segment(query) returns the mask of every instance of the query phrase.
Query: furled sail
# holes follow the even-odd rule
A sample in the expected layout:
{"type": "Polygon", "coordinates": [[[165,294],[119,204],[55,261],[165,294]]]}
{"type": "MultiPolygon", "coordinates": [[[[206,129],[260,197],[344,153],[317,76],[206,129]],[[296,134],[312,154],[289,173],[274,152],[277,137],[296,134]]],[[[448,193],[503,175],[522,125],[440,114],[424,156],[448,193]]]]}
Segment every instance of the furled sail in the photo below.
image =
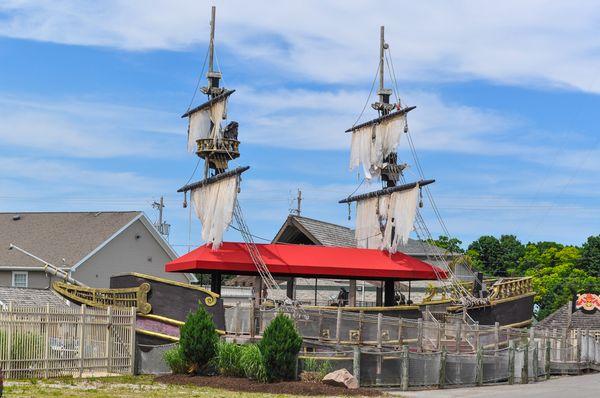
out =
{"type": "Polygon", "coordinates": [[[378,123],[370,124],[352,131],[350,163],[350,169],[352,170],[362,164],[364,174],[366,179],[369,180],[380,175],[382,169],[385,165],[384,160],[388,155],[396,150],[406,123],[406,116],[403,114],[398,117],[395,117],[383,120],[378,123]]]}
{"type": "Polygon", "coordinates": [[[226,118],[227,96],[224,96],[220,101],[212,101],[210,105],[189,114],[188,137],[188,152],[195,152],[197,147],[196,141],[200,139],[206,139],[211,138],[216,141],[220,140],[222,137],[221,121],[226,118]]]}
{"type": "Polygon", "coordinates": [[[413,227],[417,210],[419,195],[419,185],[411,189],[357,201],[357,211],[355,237],[357,241],[357,246],[363,248],[386,250],[394,254],[400,245],[406,244],[413,227]]]}
{"type": "Polygon", "coordinates": [[[234,175],[230,177],[221,179],[213,183],[201,186],[192,190],[191,197],[196,213],[202,224],[202,239],[208,243],[212,243],[212,249],[217,250],[220,246],[223,240],[223,234],[230,224],[232,220],[233,211],[237,196],[239,175],[234,175]]]}

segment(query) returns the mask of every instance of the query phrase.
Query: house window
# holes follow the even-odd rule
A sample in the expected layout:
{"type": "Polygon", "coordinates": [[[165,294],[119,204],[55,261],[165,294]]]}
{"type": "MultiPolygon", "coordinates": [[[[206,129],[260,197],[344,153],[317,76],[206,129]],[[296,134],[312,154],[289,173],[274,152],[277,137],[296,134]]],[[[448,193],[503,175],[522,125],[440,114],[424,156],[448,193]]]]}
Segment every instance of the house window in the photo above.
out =
{"type": "Polygon", "coordinates": [[[15,287],[27,288],[28,286],[28,272],[25,271],[23,272],[12,271],[12,286],[15,287]]]}

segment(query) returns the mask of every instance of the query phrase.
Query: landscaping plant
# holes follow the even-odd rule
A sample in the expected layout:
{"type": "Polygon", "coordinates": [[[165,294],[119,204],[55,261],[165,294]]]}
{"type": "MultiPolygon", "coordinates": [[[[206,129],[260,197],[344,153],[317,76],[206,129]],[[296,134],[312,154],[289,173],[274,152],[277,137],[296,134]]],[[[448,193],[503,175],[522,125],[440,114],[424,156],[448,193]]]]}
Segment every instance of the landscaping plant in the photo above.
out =
{"type": "Polygon", "coordinates": [[[181,345],[177,345],[164,353],[163,357],[166,362],[171,370],[173,374],[181,374],[186,373],[189,369],[189,365],[185,359],[181,345]]]}
{"type": "Polygon", "coordinates": [[[242,346],[241,345],[240,365],[243,370],[245,376],[250,379],[265,383],[268,382],[268,378],[262,354],[259,348],[256,344],[250,344],[242,346]]]}
{"type": "Polygon", "coordinates": [[[259,344],[260,351],[262,355],[267,372],[269,381],[288,380],[293,380],[296,378],[297,366],[297,359],[302,343],[302,339],[298,333],[291,319],[280,312],[267,327],[259,344]]]}
{"type": "Polygon", "coordinates": [[[185,361],[190,365],[190,372],[195,373],[204,374],[208,372],[215,359],[217,352],[217,346],[219,342],[219,337],[212,319],[212,315],[208,313],[204,307],[200,305],[197,311],[188,315],[185,324],[181,326],[180,335],[180,344],[185,361]]]}
{"type": "Polygon", "coordinates": [[[244,370],[241,364],[241,357],[243,349],[241,345],[221,341],[218,345],[218,350],[216,363],[220,373],[226,376],[239,377],[245,376],[244,370]]]}

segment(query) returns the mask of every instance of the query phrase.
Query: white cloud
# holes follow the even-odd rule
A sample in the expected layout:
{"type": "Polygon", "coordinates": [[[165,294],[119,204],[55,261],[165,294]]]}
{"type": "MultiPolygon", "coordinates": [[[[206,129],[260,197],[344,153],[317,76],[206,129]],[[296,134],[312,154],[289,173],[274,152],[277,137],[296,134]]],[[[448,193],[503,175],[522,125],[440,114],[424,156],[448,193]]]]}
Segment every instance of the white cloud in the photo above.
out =
{"type": "MultiPolygon", "coordinates": [[[[218,1],[217,42],[237,55],[281,68],[285,73],[329,83],[336,82],[350,83],[370,81],[376,63],[379,25],[385,24],[399,79],[436,80],[480,78],[514,84],[554,86],[600,93],[600,77],[596,71],[600,60],[600,36],[596,33],[600,9],[594,1],[567,2],[527,1],[490,2],[456,1],[413,2],[409,1],[385,2],[374,8],[370,2],[326,1],[279,2],[218,1]]],[[[5,1],[0,9],[6,16],[0,20],[0,34],[5,36],[70,44],[106,46],[130,50],[185,49],[207,40],[209,7],[204,1],[153,1],[150,7],[146,1],[112,1],[83,3],[72,1],[5,1]]]]}
{"type": "Polygon", "coordinates": [[[0,143],[15,148],[23,148],[41,151],[45,154],[84,158],[100,158],[126,156],[159,157],[168,156],[162,143],[170,134],[179,134],[184,140],[185,130],[184,124],[179,121],[178,115],[156,110],[91,101],[68,99],[46,98],[24,98],[13,95],[0,95],[0,143]]]}

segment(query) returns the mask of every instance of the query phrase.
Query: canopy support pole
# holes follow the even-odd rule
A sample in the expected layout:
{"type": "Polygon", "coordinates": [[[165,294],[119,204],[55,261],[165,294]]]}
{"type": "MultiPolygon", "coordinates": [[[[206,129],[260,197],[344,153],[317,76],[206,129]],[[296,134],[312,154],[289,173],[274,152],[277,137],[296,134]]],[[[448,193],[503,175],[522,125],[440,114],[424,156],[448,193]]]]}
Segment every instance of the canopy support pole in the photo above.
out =
{"type": "Polygon", "coordinates": [[[384,283],[384,306],[388,307],[390,306],[394,306],[395,304],[394,280],[386,280],[384,283]]]}
{"type": "Polygon", "coordinates": [[[377,307],[381,307],[383,304],[383,282],[382,280],[378,286],[376,286],[376,305],[377,307]]]}
{"type": "Polygon", "coordinates": [[[211,291],[217,294],[221,295],[221,289],[222,281],[221,272],[217,271],[213,271],[211,274],[211,291]]]}
{"type": "Polygon", "coordinates": [[[286,294],[289,299],[294,300],[295,300],[295,293],[294,295],[295,287],[295,279],[296,278],[292,277],[288,279],[286,285],[286,294]]]}
{"type": "Polygon", "coordinates": [[[356,307],[356,280],[352,279],[353,280],[349,280],[349,301],[348,305],[352,307],[356,307]]]}

